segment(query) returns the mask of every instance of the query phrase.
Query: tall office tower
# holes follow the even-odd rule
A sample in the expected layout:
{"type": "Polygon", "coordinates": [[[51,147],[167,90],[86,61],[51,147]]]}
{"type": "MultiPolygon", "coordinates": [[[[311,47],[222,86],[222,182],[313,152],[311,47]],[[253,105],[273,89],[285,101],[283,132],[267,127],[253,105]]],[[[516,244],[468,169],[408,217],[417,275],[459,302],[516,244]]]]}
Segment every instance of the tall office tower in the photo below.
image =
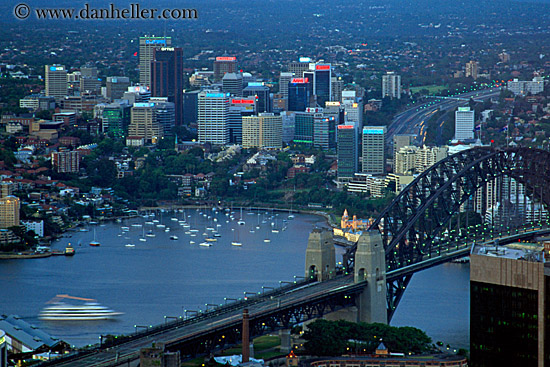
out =
{"type": "Polygon", "coordinates": [[[154,121],[158,124],[160,129],[162,129],[162,136],[173,136],[172,131],[174,127],[175,115],[175,104],[169,101],[168,97],[152,97],[149,101],[150,103],[154,103],[154,121]]]}
{"type": "Polygon", "coordinates": [[[282,72],[280,73],[279,82],[279,94],[281,94],[282,98],[288,98],[288,92],[289,84],[293,78],[293,74],[290,72],[282,72]]]}
{"type": "Polygon", "coordinates": [[[293,78],[288,86],[288,110],[302,112],[306,110],[310,105],[313,96],[312,85],[307,78],[293,78]]]}
{"type": "Polygon", "coordinates": [[[231,94],[232,96],[241,97],[243,92],[243,80],[241,74],[233,73],[226,73],[222,79],[222,91],[231,94]]]}
{"type": "Polygon", "coordinates": [[[344,88],[344,82],[341,77],[333,77],[335,76],[331,77],[331,81],[332,101],[337,101],[341,102],[342,100],[342,92],[344,88]]]}
{"type": "Polygon", "coordinates": [[[394,173],[396,173],[395,169],[396,165],[396,153],[403,147],[408,146],[412,146],[414,141],[415,135],[411,134],[395,134],[393,137],[393,142],[392,157],[393,161],[394,173]]]}
{"type": "Polygon", "coordinates": [[[95,78],[91,77],[81,77],[80,80],[80,93],[83,94],[85,93],[97,95],[101,94],[101,81],[96,76],[95,78]]]}
{"type": "Polygon", "coordinates": [[[323,108],[323,112],[325,116],[334,118],[336,125],[343,124],[345,121],[345,110],[341,103],[342,102],[334,101],[329,101],[325,103],[325,107],[323,108]]]}
{"type": "Polygon", "coordinates": [[[338,179],[344,178],[349,179],[354,177],[354,174],[358,172],[359,141],[359,136],[357,126],[357,124],[353,122],[345,125],[338,125],[337,130],[337,173],[338,179]]]}
{"type": "Polygon", "coordinates": [[[293,142],[297,143],[309,145],[313,145],[313,140],[314,118],[314,113],[306,112],[296,112],[295,117],[295,129],[293,142]]]}
{"type": "Polygon", "coordinates": [[[183,121],[183,52],[182,48],[163,47],[158,49],[153,49],[153,59],[151,62],[151,93],[153,97],[167,97],[169,102],[173,103],[175,108],[175,126],[181,126],[183,121]]]}
{"type": "Polygon", "coordinates": [[[80,153],[75,150],[71,151],[67,150],[59,150],[61,151],[51,153],[51,159],[52,165],[58,173],[77,173],[79,170],[80,157],[80,153]]]}
{"type": "Polygon", "coordinates": [[[320,118],[314,118],[314,133],[313,142],[314,146],[320,147],[326,151],[334,150],[336,147],[336,125],[334,116],[329,117],[323,114],[320,118]]]}
{"type": "Polygon", "coordinates": [[[277,149],[282,149],[282,117],[271,113],[261,113],[257,116],[246,116],[242,118],[242,126],[243,130],[242,135],[242,141],[243,148],[277,149]]]}
{"type": "Polygon", "coordinates": [[[401,77],[393,72],[388,72],[382,76],[382,98],[387,97],[401,99],[401,77]]]}
{"type": "Polygon", "coordinates": [[[283,142],[287,144],[291,143],[294,139],[295,131],[295,119],[296,115],[295,112],[290,111],[280,112],[282,118],[283,130],[283,134],[282,138],[283,142]]]}
{"type": "Polygon", "coordinates": [[[80,71],[81,73],[81,77],[88,78],[98,78],[98,71],[97,67],[88,67],[84,66],[86,67],[81,67],[80,71]]]}
{"type": "Polygon", "coordinates": [[[256,82],[252,82],[254,83],[249,83],[247,87],[243,89],[243,97],[248,98],[252,97],[256,98],[257,104],[257,112],[260,113],[268,112],[272,112],[271,100],[270,95],[270,89],[262,83],[256,82]]]}
{"type": "Polygon", "coordinates": [[[314,83],[313,87],[316,98],[316,102],[318,106],[324,106],[326,101],[331,101],[332,94],[331,89],[331,83],[332,69],[330,64],[310,64],[310,70],[314,72],[314,83]]]}
{"type": "Polygon", "coordinates": [[[154,50],[158,48],[165,47],[170,47],[172,43],[171,37],[154,37],[144,36],[139,38],[139,55],[140,85],[148,87],[151,85],[151,63],[154,59],[154,50]]]}
{"type": "Polygon", "coordinates": [[[130,86],[130,82],[128,77],[114,76],[116,77],[107,77],[106,84],[106,96],[113,101],[116,99],[121,99],[129,86],[130,86]]]}
{"type": "Polygon", "coordinates": [[[251,116],[255,114],[256,108],[256,100],[253,98],[232,98],[230,101],[230,105],[228,115],[228,122],[227,124],[229,132],[229,142],[233,144],[242,144],[243,140],[243,129],[242,120],[243,116],[251,116]]]}
{"type": "Polygon", "coordinates": [[[55,64],[53,65],[45,65],[45,82],[46,96],[54,96],[57,102],[61,101],[67,94],[68,90],[67,85],[67,71],[64,65],[60,65],[55,64]]]}
{"type": "Polygon", "coordinates": [[[214,80],[221,80],[226,73],[236,73],[236,57],[223,56],[221,57],[216,57],[216,58],[213,64],[214,80]]]}
{"type": "Polygon", "coordinates": [[[362,172],[374,175],[381,175],[385,174],[385,156],[384,152],[386,131],[386,126],[363,126],[362,151],[362,172]]]}
{"type": "Polygon", "coordinates": [[[301,57],[298,62],[290,62],[288,65],[288,71],[292,73],[294,77],[298,78],[302,78],[304,72],[309,70],[309,65],[311,61],[312,60],[308,57],[301,57]]]}
{"type": "Polygon", "coordinates": [[[183,121],[186,126],[188,126],[192,124],[196,124],[198,120],[198,94],[202,91],[198,90],[191,91],[183,93],[183,121]]]}
{"type": "Polygon", "coordinates": [[[146,143],[154,143],[163,136],[163,128],[155,120],[155,103],[147,102],[145,103],[135,103],[131,109],[131,120],[128,135],[130,137],[138,137],[143,138],[146,143]]]}
{"type": "Polygon", "coordinates": [[[125,101],[121,101],[123,102],[117,103],[117,102],[106,105],[103,109],[101,117],[102,117],[102,129],[103,133],[109,134],[116,138],[121,138],[125,136],[125,133],[130,123],[131,113],[131,106],[125,101]]]}
{"type": "Polygon", "coordinates": [[[458,107],[458,109],[455,113],[455,139],[461,141],[474,139],[474,111],[471,111],[469,107],[458,107]]]}
{"type": "Polygon", "coordinates": [[[127,91],[123,95],[122,99],[127,100],[131,104],[137,103],[148,102],[151,96],[151,93],[148,87],[142,86],[130,86],[127,91]]]}
{"type": "Polygon", "coordinates": [[[465,68],[465,77],[471,77],[475,80],[477,79],[478,75],[478,64],[477,62],[472,60],[472,61],[466,63],[465,68]]]}
{"type": "Polygon", "coordinates": [[[229,143],[229,130],[227,124],[230,98],[228,93],[222,93],[215,91],[203,91],[198,94],[198,138],[200,143],[210,143],[220,145],[225,145],[229,143]]]}
{"type": "Polygon", "coordinates": [[[12,195],[0,198],[0,229],[7,229],[7,228],[20,225],[20,199],[12,195]]]}
{"type": "Polygon", "coordinates": [[[550,362],[550,347],[547,321],[550,313],[550,277],[545,265],[548,260],[548,247],[522,243],[512,243],[501,245],[474,245],[470,255],[470,360],[472,366],[494,367],[501,366],[548,366],[550,362]]]}

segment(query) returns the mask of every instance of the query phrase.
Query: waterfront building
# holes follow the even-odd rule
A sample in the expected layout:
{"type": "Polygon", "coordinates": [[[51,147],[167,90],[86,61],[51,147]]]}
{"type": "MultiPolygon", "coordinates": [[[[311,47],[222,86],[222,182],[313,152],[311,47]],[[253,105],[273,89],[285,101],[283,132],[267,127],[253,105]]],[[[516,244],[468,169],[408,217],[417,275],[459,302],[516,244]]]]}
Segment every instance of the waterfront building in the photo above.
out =
{"type": "Polygon", "coordinates": [[[386,126],[363,126],[362,149],[362,172],[365,173],[375,175],[381,175],[385,174],[385,156],[384,152],[386,131],[386,126]]]}
{"type": "Polygon", "coordinates": [[[459,141],[470,140],[474,139],[474,111],[470,110],[470,107],[458,107],[457,111],[455,111],[455,139],[459,141]]]}
{"type": "Polygon", "coordinates": [[[524,243],[516,243],[501,245],[497,243],[489,245],[475,245],[471,252],[470,261],[470,350],[472,366],[486,367],[501,366],[547,366],[550,362],[549,338],[546,324],[550,314],[550,299],[548,290],[550,289],[550,269],[547,265],[549,247],[547,242],[543,245],[524,243]]]}
{"type": "Polygon", "coordinates": [[[45,82],[46,96],[51,96],[55,98],[57,102],[61,101],[62,99],[66,97],[68,92],[67,83],[67,71],[64,65],[53,64],[55,65],[45,65],[45,82]]]}
{"type": "Polygon", "coordinates": [[[20,200],[16,196],[8,195],[8,196],[0,198],[0,229],[7,229],[7,228],[20,225],[20,200]]]}
{"type": "Polygon", "coordinates": [[[386,97],[390,97],[392,99],[396,98],[399,99],[401,98],[401,76],[393,72],[388,72],[382,76],[382,98],[386,97]]]}
{"type": "Polygon", "coordinates": [[[170,47],[172,43],[171,37],[162,37],[148,36],[144,36],[139,38],[139,77],[140,85],[146,87],[151,87],[151,63],[154,59],[154,53],[155,49],[165,47],[170,47]]]}

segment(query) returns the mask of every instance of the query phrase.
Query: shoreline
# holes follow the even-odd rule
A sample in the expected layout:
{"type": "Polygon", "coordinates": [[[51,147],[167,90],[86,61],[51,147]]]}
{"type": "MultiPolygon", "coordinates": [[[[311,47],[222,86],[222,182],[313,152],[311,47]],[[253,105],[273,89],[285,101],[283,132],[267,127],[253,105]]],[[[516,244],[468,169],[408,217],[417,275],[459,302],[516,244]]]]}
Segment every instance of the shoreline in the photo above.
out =
{"type": "Polygon", "coordinates": [[[50,257],[53,255],[51,252],[39,253],[26,253],[22,252],[20,253],[0,253],[0,260],[17,259],[26,259],[43,258],[50,257]]]}

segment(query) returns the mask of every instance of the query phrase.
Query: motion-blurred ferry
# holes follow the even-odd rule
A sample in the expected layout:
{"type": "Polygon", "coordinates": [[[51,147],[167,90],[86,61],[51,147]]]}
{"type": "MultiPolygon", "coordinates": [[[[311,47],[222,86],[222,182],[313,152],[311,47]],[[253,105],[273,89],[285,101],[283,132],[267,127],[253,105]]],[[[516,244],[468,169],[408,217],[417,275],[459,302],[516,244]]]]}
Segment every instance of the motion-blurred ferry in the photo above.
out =
{"type": "Polygon", "coordinates": [[[79,321],[102,320],[112,319],[122,314],[121,312],[116,312],[94,301],[97,300],[65,295],[58,295],[48,302],[53,304],[44,308],[40,313],[39,318],[48,321],[79,321]],[[63,302],[62,299],[73,299],[83,301],[86,303],[79,305],[74,305],[63,302]]]}

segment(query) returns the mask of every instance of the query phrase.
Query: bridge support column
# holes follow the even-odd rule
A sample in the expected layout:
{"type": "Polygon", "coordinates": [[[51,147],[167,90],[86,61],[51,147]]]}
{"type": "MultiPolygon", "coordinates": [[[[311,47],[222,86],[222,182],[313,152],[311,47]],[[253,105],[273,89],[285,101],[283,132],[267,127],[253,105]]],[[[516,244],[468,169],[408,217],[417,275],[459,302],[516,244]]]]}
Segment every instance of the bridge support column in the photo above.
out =
{"type": "Polygon", "coordinates": [[[308,244],[306,251],[305,277],[308,279],[312,278],[320,281],[327,280],[335,276],[335,253],[332,232],[328,230],[315,228],[309,235],[308,244]]]}
{"type": "Polygon", "coordinates": [[[387,324],[388,320],[387,313],[386,286],[386,274],[385,253],[380,233],[377,231],[366,231],[360,236],[355,255],[355,261],[354,278],[356,283],[367,281],[363,293],[359,296],[357,322],[377,322],[387,324]]]}
{"type": "Polygon", "coordinates": [[[280,349],[281,353],[289,353],[292,347],[291,342],[291,330],[289,329],[279,330],[280,341],[281,339],[281,344],[280,349]]]}

